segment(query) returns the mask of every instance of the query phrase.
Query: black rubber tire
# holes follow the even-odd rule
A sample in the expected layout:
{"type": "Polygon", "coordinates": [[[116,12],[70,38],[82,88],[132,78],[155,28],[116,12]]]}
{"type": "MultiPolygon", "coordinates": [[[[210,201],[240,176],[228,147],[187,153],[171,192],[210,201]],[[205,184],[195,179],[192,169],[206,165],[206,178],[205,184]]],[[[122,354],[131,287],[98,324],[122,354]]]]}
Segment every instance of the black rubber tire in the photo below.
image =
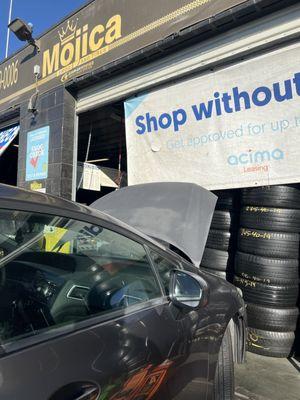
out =
{"type": "Polygon", "coordinates": [[[235,385],[234,378],[234,368],[233,353],[231,337],[228,326],[223,337],[219,352],[218,360],[215,374],[214,383],[214,400],[234,400],[234,389],[235,385]]]}
{"type": "Polygon", "coordinates": [[[214,249],[208,248],[206,247],[204,251],[201,263],[202,266],[206,268],[222,271],[232,270],[234,262],[233,257],[231,254],[225,251],[214,249]]]}
{"type": "Polygon", "coordinates": [[[291,332],[296,330],[299,311],[297,307],[290,308],[284,309],[278,309],[265,307],[254,304],[248,303],[247,306],[247,316],[248,326],[255,329],[259,329],[268,331],[285,332],[291,332]]]}
{"type": "Polygon", "coordinates": [[[234,283],[237,287],[241,288],[245,302],[269,307],[286,308],[291,308],[297,305],[298,293],[299,290],[298,286],[298,282],[296,282],[292,285],[284,286],[267,285],[261,283],[235,276],[234,279],[234,283]]]}
{"type": "Polygon", "coordinates": [[[262,230],[257,230],[241,228],[238,234],[238,249],[243,252],[267,257],[276,258],[299,259],[299,233],[290,233],[274,232],[262,230]]]}
{"type": "Polygon", "coordinates": [[[245,205],[268,206],[273,207],[287,208],[296,209],[300,209],[300,189],[299,185],[280,185],[276,186],[260,187],[251,188],[247,188],[242,190],[242,204],[245,205]]]}
{"type": "Polygon", "coordinates": [[[210,273],[211,274],[226,280],[227,278],[227,273],[223,271],[216,270],[204,267],[201,264],[200,269],[201,267],[201,271],[210,273]]]}
{"type": "Polygon", "coordinates": [[[295,283],[298,279],[298,271],[299,263],[298,259],[276,259],[263,257],[245,253],[237,252],[235,259],[235,273],[239,276],[248,279],[266,284],[277,285],[286,285],[295,283]]]}
{"type": "Polygon", "coordinates": [[[248,328],[247,347],[248,351],[258,354],[266,356],[281,358],[287,357],[291,355],[295,339],[295,335],[294,332],[275,332],[248,328]]]}
{"type": "Polygon", "coordinates": [[[237,230],[238,226],[237,221],[238,221],[237,214],[233,212],[216,210],[213,215],[211,226],[211,229],[221,230],[224,231],[237,230]]]}
{"type": "Polygon", "coordinates": [[[260,229],[274,231],[300,233],[300,210],[287,209],[279,208],[275,208],[252,206],[247,206],[242,208],[240,218],[240,224],[245,227],[255,229],[260,229]]]}
{"type": "Polygon", "coordinates": [[[208,238],[206,243],[206,247],[213,249],[221,250],[226,251],[232,250],[234,247],[234,241],[235,243],[234,237],[237,237],[234,233],[212,229],[209,232],[208,238]]]}
{"type": "Polygon", "coordinates": [[[237,190],[234,191],[230,190],[220,190],[218,191],[213,191],[213,192],[218,198],[216,206],[216,210],[239,211],[240,192],[237,190]]]}

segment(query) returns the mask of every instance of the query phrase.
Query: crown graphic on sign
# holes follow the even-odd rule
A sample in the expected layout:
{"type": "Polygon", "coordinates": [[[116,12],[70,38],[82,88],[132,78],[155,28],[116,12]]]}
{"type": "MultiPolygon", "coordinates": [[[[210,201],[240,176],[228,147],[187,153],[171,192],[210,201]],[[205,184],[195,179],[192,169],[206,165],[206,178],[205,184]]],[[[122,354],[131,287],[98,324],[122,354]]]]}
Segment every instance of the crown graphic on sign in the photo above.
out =
{"type": "Polygon", "coordinates": [[[78,23],[78,18],[76,21],[72,20],[68,20],[65,30],[63,26],[59,31],[58,31],[61,43],[61,45],[63,45],[72,40],[73,39],[74,39],[78,23]]]}

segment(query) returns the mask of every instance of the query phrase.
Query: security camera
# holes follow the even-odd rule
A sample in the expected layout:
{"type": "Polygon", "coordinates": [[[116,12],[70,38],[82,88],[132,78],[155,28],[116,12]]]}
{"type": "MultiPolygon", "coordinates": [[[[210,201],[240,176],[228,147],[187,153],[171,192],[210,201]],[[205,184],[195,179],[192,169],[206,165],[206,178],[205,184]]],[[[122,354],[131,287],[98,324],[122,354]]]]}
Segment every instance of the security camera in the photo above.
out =
{"type": "Polygon", "coordinates": [[[37,79],[40,75],[40,73],[41,69],[39,65],[35,65],[34,68],[34,74],[37,79]]]}

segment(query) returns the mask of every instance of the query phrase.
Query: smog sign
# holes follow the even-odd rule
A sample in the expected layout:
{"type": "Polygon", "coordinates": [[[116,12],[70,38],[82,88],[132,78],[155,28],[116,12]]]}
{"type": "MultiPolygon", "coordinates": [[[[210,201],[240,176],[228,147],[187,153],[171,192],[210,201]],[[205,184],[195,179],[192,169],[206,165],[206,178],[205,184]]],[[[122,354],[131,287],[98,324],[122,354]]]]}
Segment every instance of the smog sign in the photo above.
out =
{"type": "Polygon", "coordinates": [[[147,0],[112,0],[108,1],[94,0],[59,25],[55,27],[42,36],[39,41],[40,49],[39,53],[30,45],[0,65],[0,111],[13,106],[30,97],[35,88],[34,66],[38,65],[42,68],[38,83],[40,93],[48,90],[124,57],[173,34],[187,27],[224,11],[246,0],[229,0],[225,2],[221,0],[177,0],[158,2],[157,7],[147,0]]]}
{"type": "Polygon", "coordinates": [[[44,179],[48,178],[48,166],[49,144],[49,126],[48,126],[32,131],[28,132],[27,137],[26,169],[26,181],[30,181],[44,179]]]}

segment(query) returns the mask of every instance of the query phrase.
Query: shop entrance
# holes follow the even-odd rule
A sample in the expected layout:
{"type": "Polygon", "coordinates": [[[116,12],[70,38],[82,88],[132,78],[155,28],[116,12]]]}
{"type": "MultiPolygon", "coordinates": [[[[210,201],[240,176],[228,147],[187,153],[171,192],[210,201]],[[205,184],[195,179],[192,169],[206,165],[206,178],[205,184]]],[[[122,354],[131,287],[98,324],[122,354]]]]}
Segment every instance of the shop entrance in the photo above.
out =
{"type": "Polygon", "coordinates": [[[77,176],[76,191],[76,201],[81,203],[90,204],[97,199],[119,188],[127,185],[127,168],[124,105],[122,101],[101,108],[89,111],[79,115],[78,138],[77,176]]]}

